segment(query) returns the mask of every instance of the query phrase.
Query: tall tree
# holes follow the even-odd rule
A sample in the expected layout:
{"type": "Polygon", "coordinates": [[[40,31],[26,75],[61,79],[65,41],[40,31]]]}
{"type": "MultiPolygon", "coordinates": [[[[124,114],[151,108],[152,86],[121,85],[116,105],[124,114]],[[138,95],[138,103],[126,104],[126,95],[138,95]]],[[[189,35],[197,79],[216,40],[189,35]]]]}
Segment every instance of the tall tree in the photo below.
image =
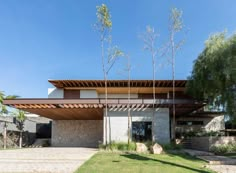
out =
{"type": "MultiPolygon", "coordinates": [[[[152,68],[153,86],[153,104],[152,125],[152,129],[153,129],[154,122],[155,110],[156,97],[155,88],[156,70],[156,61],[158,50],[156,46],[157,39],[158,35],[155,31],[153,27],[149,26],[147,26],[146,29],[146,31],[142,36],[144,43],[144,49],[150,52],[151,54],[152,64],[152,68]]],[[[156,141],[155,140],[154,134],[152,130],[152,142],[156,141]]]]}
{"type": "Polygon", "coordinates": [[[194,64],[191,76],[190,76],[187,84],[188,92],[198,99],[204,99],[209,102],[208,109],[216,111],[225,111],[230,116],[232,120],[236,120],[236,34],[233,35],[227,38],[226,36],[226,32],[212,34],[205,43],[205,47],[204,49],[195,61],[194,64]]]}
{"type": "Polygon", "coordinates": [[[127,97],[128,99],[128,103],[127,108],[128,116],[127,114],[128,122],[128,145],[130,144],[131,138],[131,125],[132,119],[131,115],[130,100],[131,96],[130,83],[130,76],[131,70],[130,57],[127,53],[125,56],[125,57],[127,61],[126,66],[124,69],[124,70],[127,74],[128,75],[124,75],[127,77],[128,81],[128,86],[127,84],[128,89],[128,93],[127,91],[128,97],[127,97]]]}
{"type": "Polygon", "coordinates": [[[131,95],[130,86],[130,74],[131,70],[130,59],[129,55],[127,55],[127,64],[128,80],[128,145],[130,145],[131,135],[131,125],[132,119],[131,115],[130,111],[131,113],[130,106],[130,93],[131,95]]]}
{"type": "MultiPolygon", "coordinates": [[[[108,8],[105,4],[100,5],[102,6],[97,6],[97,14],[96,12],[97,17],[97,21],[95,25],[97,31],[99,32],[100,36],[100,40],[102,67],[103,75],[105,83],[105,115],[104,119],[105,129],[105,141],[106,147],[108,143],[107,138],[107,120],[108,116],[107,91],[107,80],[109,71],[111,70],[116,61],[118,57],[123,55],[122,51],[117,48],[119,47],[115,46],[111,47],[111,34],[112,22],[110,12],[108,8]]],[[[110,116],[109,119],[109,143],[111,143],[111,131],[110,116]]]]}
{"type": "MultiPolygon", "coordinates": [[[[19,96],[14,95],[10,95],[6,96],[5,95],[3,91],[0,91],[0,115],[2,116],[6,116],[9,112],[9,110],[8,110],[6,105],[3,105],[3,100],[6,99],[14,99],[18,97],[19,96]]],[[[4,149],[6,149],[7,145],[7,123],[5,120],[4,122],[3,136],[4,142],[4,149]]]]}
{"type": "Polygon", "coordinates": [[[131,139],[131,128],[132,118],[130,105],[131,93],[130,82],[131,76],[130,78],[131,69],[130,56],[131,55],[127,54],[122,55],[124,56],[126,61],[125,66],[125,67],[126,68],[122,69],[122,73],[119,73],[123,75],[124,75],[125,79],[126,77],[128,82],[127,85],[127,89],[128,87],[127,94],[128,104],[124,110],[124,111],[127,110],[127,114],[128,122],[127,126],[128,128],[128,138],[127,143],[128,141],[128,146],[129,146],[131,139]]]}
{"type": "Polygon", "coordinates": [[[19,140],[19,148],[22,148],[22,136],[24,128],[24,123],[26,119],[25,112],[21,110],[16,110],[18,111],[13,114],[16,116],[16,121],[17,119],[16,124],[16,126],[20,133],[19,140]]]}
{"type": "Polygon", "coordinates": [[[168,57],[168,59],[171,65],[172,71],[172,81],[173,85],[172,92],[172,112],[173,116],[172,121],[172,126],[173,130],[172,137],[173,142],[175,143],[175,134],[176,122],[175,113],[176,115],[175,106],[175,64],[176,54],[179,49],[180,51],[180,49],[184,42],[184,40],[176,41],[176,34],[181,32],[183,30],[182,11],[176,8],[172,8],[170,12],[169,19],[169,44],[168,48],[170,52],[170,54],[168,57]]]}

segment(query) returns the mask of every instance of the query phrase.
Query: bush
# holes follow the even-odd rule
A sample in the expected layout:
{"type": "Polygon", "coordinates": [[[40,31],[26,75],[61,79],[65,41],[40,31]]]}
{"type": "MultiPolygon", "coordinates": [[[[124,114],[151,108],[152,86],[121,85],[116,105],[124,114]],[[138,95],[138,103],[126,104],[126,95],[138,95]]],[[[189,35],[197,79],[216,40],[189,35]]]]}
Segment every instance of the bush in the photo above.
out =
{"type": "Polygon", "coordinates": [[[212,146],[210,149],[210,151],[216,154],[223,154],[227,152],[228,152],[228,147],[225,145],[221,145],[217,146],[212,146]]]}
{"type": "Polygon", "coordinates": [[[182,145],[181,144],[177,144],[169,143],[171,144],[166,144],[162,145],[162,146],[164,150],[178,150],[182,149],[182,145]]]}
{"type": "Polygon", "coordinates": [[[215,131],[207,131],[209,132],[205,131],[191,131],[187,132],[183,134],[185,138],[186,137],[201,137],[216,136],[221,136],[225,135],[221,132],[215,131]]]}
{"type": "Polygon", "coordinates": [[[151,142],[150,140],[143,143],[147,146],[148,150],[150,150],[152,145],[153,145],[152,140],[151,142]]]}
{"type": "Polygon", "coordinates": [[[222,154],[236,152],[236,144],[227,144],[223,145],[215,145],[211,146],[210,151],[216,154],[222,154]]]}
{"type": "Polygon", "coordinates": [[[101,149],[109,149],[113,151],[135,151],[136,149],[136,144],[134,142],[130,142],[129,146],[128,143],[122,142],[116,142],[114,141],[112,142],[107,146],[104,144],[100,144],[99,147],[101,149]]]}
{"type": "Polygon", "coordinates": [[[98,146],[99,149],[106,149],[106,145],[102,143],[101,142],[98,146]]]}
{"type": "Polygon", "coordinates": [[[132,142],[130,142],[130,144],[128,146],[128,150],[131,151],[136,151],[136,143],[132,142]]]}
{"type": "Polygon", "coordinates": [[[128,149],[128,144],[124,143],[120,143],[122,142],[118,143],[117,142],[117,146],[118,150],[123,151],[127,151],[128,149]]]}

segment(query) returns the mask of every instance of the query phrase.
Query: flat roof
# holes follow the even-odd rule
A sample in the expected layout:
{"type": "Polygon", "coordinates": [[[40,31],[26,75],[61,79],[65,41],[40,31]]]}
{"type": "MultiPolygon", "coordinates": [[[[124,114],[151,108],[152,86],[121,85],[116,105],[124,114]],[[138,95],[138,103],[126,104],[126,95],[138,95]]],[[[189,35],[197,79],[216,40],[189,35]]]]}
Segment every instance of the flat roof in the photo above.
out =
{"type": "MultiPolygon", "coordinates": [[[[103,80],[48,80],[51,84],[58,88],[66,88],[75,87],[84,88],[82,87],[88,88],[86,87],[90,88],[105,87],[105,81],[103,80]]],[[[153,81],[151,80],[130,80],[130,87],[153,87],[153,81]]],[[[129,83],[129,80],[108,80],[107,83],[107,87],[128,87],[129,83]]],[[[173,87],[173,81],[171,80],[155,80],[155,87],[173,87]]],[[[186,86],[187,80],[175,80],[175,87],[182,87],[184,88],[186,86]]]]}
{"type": "MultiPolygon", "coordinates": [[[[36,114],[52,119],[57,120],[68,119],[89,120],[98,119],[103,120],[103,108],[105,108],[105,99],[95,98],[97,99],[19,99],[5,100],[2,102],[6,105],[16,108],[24,110],[28,112],[36,114]]],[[[126,111],[129,107],[133,111],[144,111],[148,108],[152,108],[153,104],[153,99],[130,99],[130,101],[127,99],[108,99],[107,103],[109,111],[126,111]]],[[[175,99],[176,111],[176,116],[185,115],[190,113],[203,107],[206,103],[195,101],[191,99],[175,99]]],[[[172,109],[173,99],[156,99],[155,108],[170,108],[170,114],[172,114],[172,109]]]]}

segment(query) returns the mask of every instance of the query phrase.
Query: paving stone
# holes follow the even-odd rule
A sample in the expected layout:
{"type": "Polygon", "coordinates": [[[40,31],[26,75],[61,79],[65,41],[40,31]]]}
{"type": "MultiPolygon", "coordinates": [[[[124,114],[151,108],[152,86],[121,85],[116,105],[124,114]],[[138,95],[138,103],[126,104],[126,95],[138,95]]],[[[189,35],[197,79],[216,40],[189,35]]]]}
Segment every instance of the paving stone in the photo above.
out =
{"type": "Polygon", "coordinates": [[[87,160],[93,155],[97,152],[97,149],[89,148],[27,148],[29,149],[24,149],[2,150],[0,152],[0,172],[9,173],[65,173],[72,173],[87,160]]]}

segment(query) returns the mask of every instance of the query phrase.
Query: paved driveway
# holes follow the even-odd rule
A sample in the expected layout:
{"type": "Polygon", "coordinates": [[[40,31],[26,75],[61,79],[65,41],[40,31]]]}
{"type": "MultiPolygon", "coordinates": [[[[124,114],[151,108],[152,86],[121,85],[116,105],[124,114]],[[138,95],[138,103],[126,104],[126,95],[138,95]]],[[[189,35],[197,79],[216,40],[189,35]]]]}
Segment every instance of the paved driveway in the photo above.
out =
{"type": "Polygon", "coordinates": [[[0,172],[3,173],[31,173],[69,173],[73,172],[87,160],[93,155],[97,152],[97,149],[85,148],[31,148],[27,149],[22,149],[4,150],[0,150],[0,172]]]}

